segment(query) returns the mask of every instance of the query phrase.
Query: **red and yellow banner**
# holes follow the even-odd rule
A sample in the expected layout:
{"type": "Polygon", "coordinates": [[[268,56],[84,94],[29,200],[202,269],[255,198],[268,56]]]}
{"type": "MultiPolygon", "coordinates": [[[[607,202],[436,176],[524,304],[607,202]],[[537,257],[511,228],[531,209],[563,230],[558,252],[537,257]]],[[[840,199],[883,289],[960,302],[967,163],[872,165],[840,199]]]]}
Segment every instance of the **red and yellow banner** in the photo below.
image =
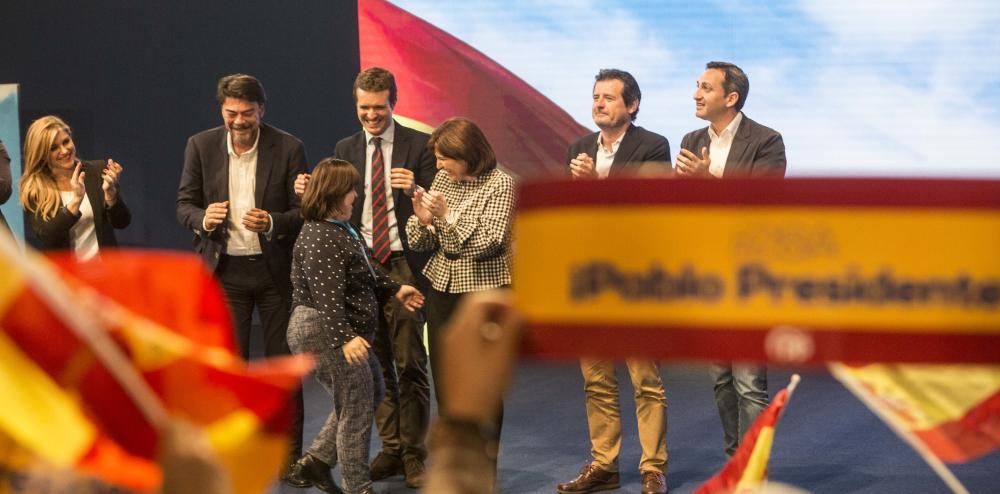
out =
{"type": "Polygon", "coordinates": [[[834,360],[873,361],[1000,362],[1000,240],[1000,181],[807,179],[775,180],[687,180],[663,178],[592,181],[531,182],[521,186],[516,231],[518,245],[514,267],[516,302],[534,330],[528,332],[528,350],[539,355],[571,357],[582,354],[671,358],[746,359],[797,363],[834,360]]]}

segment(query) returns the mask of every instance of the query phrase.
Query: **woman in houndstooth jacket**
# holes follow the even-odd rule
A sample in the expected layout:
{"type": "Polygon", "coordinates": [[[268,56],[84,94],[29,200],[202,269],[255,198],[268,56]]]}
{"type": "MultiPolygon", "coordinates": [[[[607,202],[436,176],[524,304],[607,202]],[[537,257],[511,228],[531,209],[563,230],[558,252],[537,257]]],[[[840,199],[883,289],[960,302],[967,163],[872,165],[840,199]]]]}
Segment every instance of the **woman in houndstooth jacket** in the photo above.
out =
{"type": "MultiPolygon", "coordinates": [[[[462,118],[452,118],[441,124],[433,133],[428,144],[435,153],[438,172],[429,191],[415,190],[412,199],[414,210],[406,225],[410,248],[416,251],[434,251],[423,272],[431,281],[426,310],[429,348],[438,404],[443,394],[440,362],[435,348],[440,340],[440,333],[462,298],[469,293],[511,285],[511,216],[515,202],[514,179],[498,168],[494,152],[480,128],[472,121],[462,118]]],[[[502,406],[495,424],[497,440],[502,420],[502,406]]]]}

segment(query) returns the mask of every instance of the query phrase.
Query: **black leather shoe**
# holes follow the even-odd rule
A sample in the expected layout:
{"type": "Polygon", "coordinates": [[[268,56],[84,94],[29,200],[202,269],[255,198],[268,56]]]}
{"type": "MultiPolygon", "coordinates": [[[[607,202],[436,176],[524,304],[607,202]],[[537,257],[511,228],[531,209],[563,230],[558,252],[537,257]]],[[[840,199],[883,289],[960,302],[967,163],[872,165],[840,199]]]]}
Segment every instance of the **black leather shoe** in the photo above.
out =
{"type": "Polygon", "coordinates": [[[315,487],[329,494],[344,494],[342,490],[335,484],[330,471],[330,466],[307,453],[306,452],[291,468],[285,479],[286,483],[294,487],[301,488],[315,487]]]}
{"type": "Polygon", "coordinates": [[[592,463],[588,463],[580,471],[579,475],[571,481],[557,485],[557,492],[561,494],[582,494],[607,490],[616,489],[620,487],[620,477],[618,472],[612,472],[602,469],[598,466],[592,463]]]}
{"type": "Polygon", "coordinates": [[[376,481],[382,480],[396,475],[400,475],[404,474],[404,465],[401,457],[384,451],[380,451],[370,465],[370,474],[371,480],[376,481]]]}
{"type": "Polygon", "coordinates": [[[641,473],[642,485],[642,494],[668,494],[667,485],[665,476],[662,472],[654,471],[644,471],[641,473]]]}

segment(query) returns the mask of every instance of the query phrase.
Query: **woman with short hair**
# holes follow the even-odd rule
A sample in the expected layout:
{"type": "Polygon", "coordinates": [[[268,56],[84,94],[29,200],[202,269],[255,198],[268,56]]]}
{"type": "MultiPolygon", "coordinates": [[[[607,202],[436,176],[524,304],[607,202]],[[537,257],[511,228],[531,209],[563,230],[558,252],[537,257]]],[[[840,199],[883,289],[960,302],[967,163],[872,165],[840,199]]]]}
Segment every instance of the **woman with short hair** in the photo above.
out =
{"type": "MultiPolygon", "coordinates": [[[[437,400],[440,406],[444,392],[439,352],[435,351],[441,338],[441,332],[462,298],[470,293],[511,285],[511,218],[515,202],[514,179],[498,168],[494,151],[480,128],[468,119],[457,117],[443,122],[432,134],[428,146],[434,150],[438,171],[429,191],[415,190],[412,200],[414,212],[406,224],[410,248],[416,251],[434,251],[424,270],[431,283],[427,298],[426,312],[430,357],[437,400]]],[[[497,412],[495,438],[498,442],[502,418],[502,405],[497,412]]],[[[493,479],[484,479],[484,493],[493,489],[493,479]]]]}
{"type": "Polygon", "coordinates": [[[393,295],[411,311],[422,307],[424,297],[414,287],[394,282],[373,259],[358,232],[349,223],[360,177],[353,165],[346,161],[327,158],[317,164],[303,195],[301,210],[305,223],[294,246],[291,276],[293,287],[293,309],[289,322],[287,337],[290,349],[295,353],[312,353],[316,358],[315,376],[333,397],[334,408],[308,451],[293,465],[286,478],[287,483],[296,487],[314,486],[328,493],[341,492],[331,477],[330,469],[339,462],[346,490],[350,494],[372,493],[368,459],[374,411],[384,391],[378,360],[370,350],[378,323],[379,311],[388,297],[393,295]]]}

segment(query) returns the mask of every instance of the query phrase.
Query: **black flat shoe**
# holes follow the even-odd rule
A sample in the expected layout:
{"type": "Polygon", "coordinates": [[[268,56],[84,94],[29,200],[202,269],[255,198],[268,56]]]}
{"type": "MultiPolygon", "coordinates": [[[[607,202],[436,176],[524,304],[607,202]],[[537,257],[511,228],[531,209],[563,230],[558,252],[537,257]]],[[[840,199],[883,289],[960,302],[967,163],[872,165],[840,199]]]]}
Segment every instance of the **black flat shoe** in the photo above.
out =
{"type": "Polygon", "coordinates": [[[315,487],[329,494],[344,494],[342,490],[335,484],[330,471],[330,466],[307,453],[292,466],[285,479],[285,482],[294,487],[301,488],[315,487]]]}

